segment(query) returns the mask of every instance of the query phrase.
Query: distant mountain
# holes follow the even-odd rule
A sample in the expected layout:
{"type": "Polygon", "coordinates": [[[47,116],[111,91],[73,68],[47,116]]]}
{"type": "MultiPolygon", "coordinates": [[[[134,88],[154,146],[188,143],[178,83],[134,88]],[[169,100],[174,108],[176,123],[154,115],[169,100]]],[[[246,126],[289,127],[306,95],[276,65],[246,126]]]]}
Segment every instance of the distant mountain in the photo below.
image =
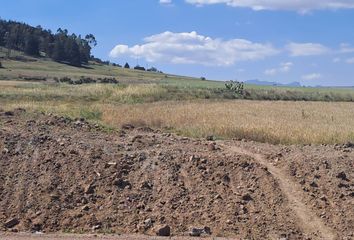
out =
{"type": "Polygon", "coordinates": [[[296,87],[301,87],[301,84],[298,82],[292,82],[287,84],[283,84],[275,82],[262,81],[257,79],[253,79],[255,80],[248,80],[244,82],[247,84],[257,85],[268,86],[279,86],[296,87]]]}

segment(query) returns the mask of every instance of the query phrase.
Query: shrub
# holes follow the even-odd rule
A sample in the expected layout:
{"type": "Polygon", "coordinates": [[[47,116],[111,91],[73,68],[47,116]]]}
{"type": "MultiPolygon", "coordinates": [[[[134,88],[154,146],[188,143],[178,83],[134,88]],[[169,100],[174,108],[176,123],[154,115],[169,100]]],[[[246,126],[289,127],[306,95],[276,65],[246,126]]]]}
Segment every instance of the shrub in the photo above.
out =
{"type": "Polygon", "coordinates": [[[145,68],[138,65],[134,67],[135,70],[139,70],[143,71],[147,70],[145,68]]]}
{"type": "Polygon", "coordinates": [[[154,67],[152,67],[146,70],[149,72],[158,72],[158,70],[154,67]]]}
{"type": "Polygon", "coordinates": [[[243,95],[244,91],[244,83],[242,82],[230,80],[230,81],[225,83],[225,85],[226,89],[231,91],[239,95],[243,95]]]}

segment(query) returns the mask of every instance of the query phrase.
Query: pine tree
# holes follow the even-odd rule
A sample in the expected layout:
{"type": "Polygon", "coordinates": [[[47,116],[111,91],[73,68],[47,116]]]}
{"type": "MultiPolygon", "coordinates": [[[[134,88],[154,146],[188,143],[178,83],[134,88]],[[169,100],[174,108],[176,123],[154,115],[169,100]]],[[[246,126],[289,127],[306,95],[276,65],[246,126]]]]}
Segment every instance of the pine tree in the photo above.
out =
{"type": "Polygon", "coordinates": [[[128,63],[125,63],[124,68],[125,68],[129,69],[130,67],[128,63]]]}

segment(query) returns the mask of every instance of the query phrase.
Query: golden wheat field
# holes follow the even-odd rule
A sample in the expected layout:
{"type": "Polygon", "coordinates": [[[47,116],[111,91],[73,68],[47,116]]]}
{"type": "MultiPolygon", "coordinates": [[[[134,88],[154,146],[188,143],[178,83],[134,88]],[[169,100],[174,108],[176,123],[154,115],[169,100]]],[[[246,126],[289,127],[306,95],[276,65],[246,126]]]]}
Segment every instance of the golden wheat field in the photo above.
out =
{"type": "Polygon", "coordinates": [[[3,107],[7,108],[22,107],[29,109],[68,115],[74,117],[87,117],[111,127],[119,127],[123,124],[129,123],[140,126],[146,125],[157,128],[163,128],[180,133],[187,136],[198,137],[204,137],[208,135],[214,135],[220,138],[242,138],[265,142],[289,144],[294,143],[342,143],[354,140],[354,103],[312,102],[255,101],[236,100],[230,101],[202,101],[185,101],[181,102],[163,101],[151,103],[133,104],[94,103],[85,105],[73,102],[57,102],[53,101],[41,102],[32,101],[8,102],[3,107]]]}

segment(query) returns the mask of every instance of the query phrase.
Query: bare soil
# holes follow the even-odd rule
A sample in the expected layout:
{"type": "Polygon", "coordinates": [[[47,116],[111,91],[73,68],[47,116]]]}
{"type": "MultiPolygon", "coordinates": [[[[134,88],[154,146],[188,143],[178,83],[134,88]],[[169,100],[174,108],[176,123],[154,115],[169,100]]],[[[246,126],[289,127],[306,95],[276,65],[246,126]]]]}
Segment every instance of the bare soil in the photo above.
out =
{"type": "Polygon", "coordinates": [[[143,235],[122,235],[114,239],[141,239],[148,235],[155,236],[158,228],[163,225],[169,225],[173,236],[187,236],[192,227],[210,227],[212,236],[246,239],[354,239],[354,146],[350,144],[331,146],[287,146],[264,144],[246,141],[213,141],[186,138],[145,127],[126,125],[118,132],[110,132],[100,126],[91,124],[82,119],[74,119],[38,113],[28,113],[24,110],[18,109],[11,112],[0,111],[0,233],[0,239],[76,239],[81,239],[67,235],[30,235],[14,234],[12,232],[136,234],[143,235]]]}

